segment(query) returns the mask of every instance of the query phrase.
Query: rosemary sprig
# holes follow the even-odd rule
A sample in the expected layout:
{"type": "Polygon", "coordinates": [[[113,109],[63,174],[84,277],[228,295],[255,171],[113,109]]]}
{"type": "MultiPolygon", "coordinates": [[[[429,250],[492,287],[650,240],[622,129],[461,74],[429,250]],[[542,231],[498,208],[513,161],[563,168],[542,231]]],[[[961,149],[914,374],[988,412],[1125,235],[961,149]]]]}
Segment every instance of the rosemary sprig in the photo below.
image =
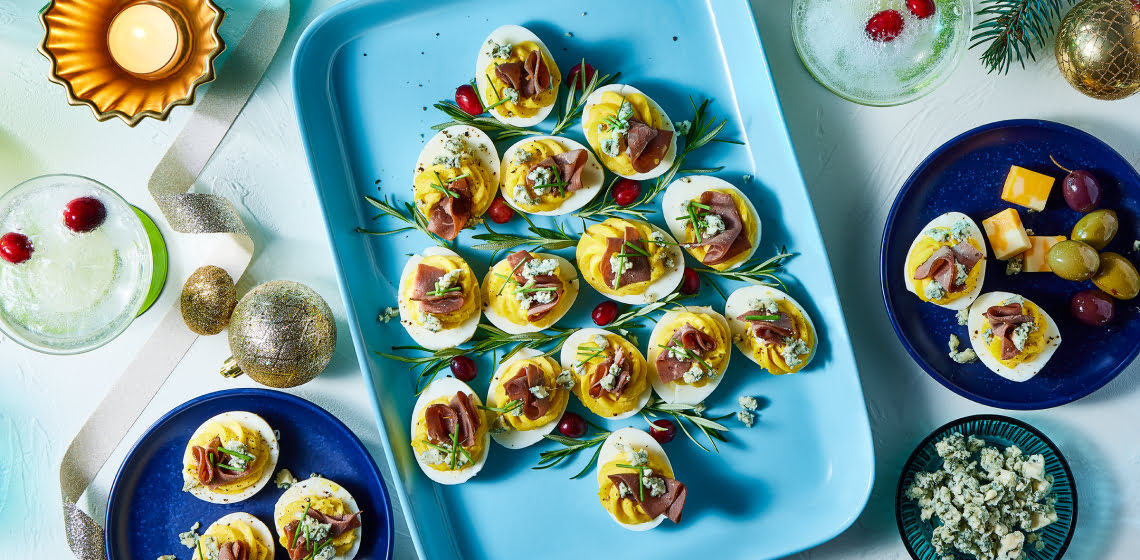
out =
{"type": "Polygon", "coordinates": [[[574,479],[580,479],[588,473],[596,462],[601,449],[601,445],[611,433],[587,421],[595,430],[594,435],[588,439],[576,439],[554,434],[548,434],[543,437],[561,444],[562,448],[540,452],[539,464],[531,469],[539,470],[546,469],[556,466],[577,456],[582,451],[597,447],[589,460],[578,473],[569,478],[574,479]]]}
{"type": "Polygon", "coordinates": [[[561,224],[555,224],[554,229],[538,227],[524,214],[519,213],[528,225],[527,229],[532,235],[504,233],[495,232],[485,220],[484,224],[487,228],[488,233],[474,235],[473,238],[484,242],[474,246],[475,249],[493,251],[492,260],[501,251],[522,247],[529,247],[533,249],[558,250],[573,247],[577,245],[580,235],[568,232],[561,224]]]}
{"type": "MultiPolygon", "coordinates": [[[[567,95],[563,102],[559,118],[552,130],[550,135],[559,135],[581,117],[588,97],[598,88],[612,83],[620,77],[620,73],[602,75],[597,71],[587,84],[584,71],[578,73],[578,82],[567,88],[567,95]]],[[[581,69],[585,70],[585,63],[583,58],[581,69]]]]}
{"type": "Polygon", "coordinates": [[[715,418],[709,418],[704,415],[704,405],[692,405],[680,403],[666,403],[654,394],[651,399],[643,409],[642,413],[650,424],[649,417],[670,416],[690,440],[706,452],[710,451],[695,438],[686,425],[686,421],[694,428],[700,430],[708,439],[713,451],[719,452],[716,442],[727,442],[725,435],[730,429],[718,422],[729,417],[731,413],[715,418]]]}
{"type": "Polygon", "coordinates": [[[689,174],[701,174],[714,173],[721,170],[723,166],[712,168],[684,168],[685,161],[691,153],[713,141],[737,144],[742,142],[718,138],[727,123],[727,119],[718,119],[707,114],[710,100],[705,99],[699,106],[690,98],[694,113],[690,128],[683,138],[683,144],[669,169],[654,181],[652,188],[648,189],[637,201],[627,206],[618,205],[610,194],[619,177],[612,180],[603,193],[582,209],[575,213],[577,217],[593,221],[602,221],[610,217],[627,216],[642,218],[656,211],[644,207],[652,202],[673,180],[678,173],[689,174]]]}
{"type": "Polygon", "coordinates": [[[433,106],[448,116],[451,120],[431,127],[432,130],[441,130],[453,125],[466,125],[475,127],[489,133],[495,133],[495,140],[499,141],[531,135],[540,135],[545,133],[540,131],[503,123],[489,116],[473,116],[464,111],[451,101],[443,101],[434,104],[433,106]]]}
{"type": "Polygon", "coordinates": [[[1026,55],[1035,62],[1034,41],[1037,48],[1045,48],[1047,36],[1053,35],[1056,20],[1060,19],[1063,7],[1074,4],[1076,0],[980,0],[981,8],[975,14],[979,21],[974,26],[970,49],[988,44],[981,58],[988,72],[1008,73],[1010,67],[1015,60],[1024,68],[1026,55]]]}
{"type": "Polygon", "coordinates": [[[742,281],[757,285],[779,286],[786,291],[786,284],[776,275],[783,270],[784,263],[796,254],[787,252],[786,248],[781,248],[777,255],[764,260],[758,257],[750,260],[735,269],[721,271],[713,268],[703,266],[695,267],[696,271],[715,287],[716,285],[712,278],[716,276],[733,280],[742,281]]]}
{"type": "Polygon", "coordinates": [[[682,294],[678,292],[673,292],[661,300],[643,306],[633,307],[621,314],[612,322],[602,328],[627,336],[630,329],[644,328],[641,320],[647,318],[653,313],[670,305],[679,305],[679,302],[694,296],[682,294]]]}
{"type": "Polygon", "coordinates": [[[366,201],[373,206],[381,210],[381,214],[374,216],[374,220],[383,216],[393,217],[409,225],[394,230],[378,231],[372,231],[357,227],[356,232],[371,235],[391,235],[413,230],[419,231],[430,238],[442,247],[450,247],[449,243],[431,232],[428,228],[427,220],[416,209],[412,203],[404,203],[406,213],[400,210],[385,198],[381,199],[365,196],[366,201]]]}

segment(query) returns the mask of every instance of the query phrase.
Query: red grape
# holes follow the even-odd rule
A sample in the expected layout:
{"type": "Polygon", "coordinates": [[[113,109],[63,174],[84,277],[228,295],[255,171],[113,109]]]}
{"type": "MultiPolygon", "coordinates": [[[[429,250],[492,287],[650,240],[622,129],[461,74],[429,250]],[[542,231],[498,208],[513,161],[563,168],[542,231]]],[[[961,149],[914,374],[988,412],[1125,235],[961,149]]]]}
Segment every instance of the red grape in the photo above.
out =
{"type": "Polygon", "coordinates": [[[466,382],[472,381],[477,376],[477,367],[474,361],[469,356],[455,356],[450,362],[450,367],[452,372],[456,379],[466,382]]]}
{"type": "Polygon", "coordinates": [[[477,116],[483,113],[483,107],[473,87],[467,83],[458,87],[455,92],[455,100],[457,105],[465,112],[473,116],[477,116]]]}
{"type": "Polygon", "coordinates": [[[64,223],[70,229],[78,233],[89,232],[99,227],[104,221],[107,215],[106,207],[98,200],[92,197],[79,197],[68,202],[64,210],[64,223]]]}
{"type": "Polygon", "coordinates": [[[635,202],[640,194],[640,182],[629,179],[622,179],[613,187],[613,198],[616,203],[621,206],[627,206],[635,202]]]}
{"type": "Polygon", "coordinates": [[[592,312],[591,316],[594,323],[599,326],[604,326],[609,324],[616,319],[618,312],[618,306],[616,302],[612,301],[604,301],[596,306],[592,312]]]}
{"type": "Polygon", "coordinates": [[[1085,170],[1074,170],[1065,177],[1062,184],[1062,190],[1064,198],[1069,207],[1079,212],[1090,212],[1098,207],[1101,196],[1101,188],[1098,180],[1089,172],[1085,170]]]}
{"type": "Polygon", "coordinates": [[[489,208],[487,213],[490,219],[497,224],[504,224],[510,221],[514,215],[514,211],[505,201],[502,197],[496,197],[489,208]]]}
{"type": "Polygon", "coordinates": [[[1114,316],[1114,301],[1112,297],[1098,289],[1090,289],[1075,294],[1072,299],[1070,309],[1073,316],[1083,323],[1090,326],[1103,326],[1111,322],[1114,316]]]}
{"type": "Polygon", "coordinates": [[[567,77],[566,82],[572,90],[578,88],[581,80],[580,75],[584,75],[584,84],[587,86],[596,74],[596,70],[588,63],[581,62],[573,67],[569,70],[567,77]]]}
{"type": "Polygon", "coordinates": [[[566,437],[573,438],[579,438],[586,434],[587,428],[587,424],[584,418],[578,414],[567,410],[563,415],[558,426],[560,433],[566,437]]]}
{"type": "Polygon", "coordinates": [[[934,0],[907,0],[906,4],[908,9],[912,15],[919,19],[924,19],[933,15],[934,15],[936,8],[934,0]]]}
{"type": "Polygon", "coordinates": [[[902,15],[897,10],[884,10],[873,15],[869,20],[866,26],[865,31],[868,37],[875,41],[882,42],[889,42],[898,37],[901,33],[903,28],[904,22],[902,15]]]}
{"type": "Polygon", "coordinates": [[[660,419],[653,422],[653,427],[649,428],[649,433],[659,444],[665,444],[673,440],[677,432],[677,428],[673,422],[667,419],[660,419]]]}
{"type": "Polygon", "coordinates": [[[13,232],[9,232],[0,237],[0,256],[6,261],[13,264],[18,264],[27,261],[30,257],[34,249],[28,237],[22,234],[13,232]]]}
{"type": "Polygon", "coordinates": [[[700,288],[700,278],[698,274],[693,268],[685,267],[683,274],[683,279],[680,285],[680,292],[685,295],[694,295],[698,293],[700,288]]]}

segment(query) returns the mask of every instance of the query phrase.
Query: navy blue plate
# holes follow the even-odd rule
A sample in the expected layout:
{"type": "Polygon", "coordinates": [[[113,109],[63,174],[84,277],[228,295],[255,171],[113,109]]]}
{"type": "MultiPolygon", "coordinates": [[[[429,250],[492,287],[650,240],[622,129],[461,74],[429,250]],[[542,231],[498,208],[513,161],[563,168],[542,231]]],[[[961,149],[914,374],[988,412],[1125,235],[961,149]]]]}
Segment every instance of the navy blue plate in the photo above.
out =
{"type": "MultiPolygon", "coordinates": [[[[182,458],[188,438],[201,423],[219,413],[240,410],[258,414],[280,433],[280,453],[277,468],[287,468],[301,480],[314,471],[341,485],[351,493],[362,510],[362,543],[357,559],[391,558],[393,546],[393,524],[389,495],[376,464],[358,438],[342,423],[325,410],[307,401],[285,393],[262,389],[233,389],[208,394],[182,404],[165,415],[149,428],[127,455],[111,488],[106,518],[106,546],[110,560],[136,560],[174,554],[184,558],[188,550],[178,541],[178,534],[188,530],[193,523],[200,522],[202,532],[215,520],[229,513],[244,511],[265,522],[274,533],[272,515],[274,504],[282,492],[271,482],[251,499],[235,504],[211,504],[182,491],[182,458]]],[[[288,559],[288,553],[278,544],[275,559],[288,559]]]]}
{"type": "Polygon", "coordinates": [[[1004,264],[992,258],[986,272],[982,292],[1007,291],[1021,294],[1044,308],[1059,325],[1063,343],[1046,367],[1035,378],[1019,384],[992,373],[980,362],[963,365],[949,359],[947,343],[950,334],[956,334],[968,345],[967,330],[956,322],[955,313],[922,301],[905,289],[902,273],[910,244],[932,218],[951,211],[963,212],[978,222],[1011,205],[1000,199],[1001,188],[1011,165],[1017,165],[1058,178],[1045,211],[1033,214],[1019,208],[1025,227],[1040,235],[1067,235],[1082,215],[1068,208],[1059,189],[1064,173],[1049,160],[1050,154],[1069,169],[1089,169],[1102,183],[1103,195],[1100,207],[1117,211],[1121,230],[1106,249],[1136,260],[1131,244],[1140,237],[1140,175],[1121,155],[1095,137],[1071,127],[1049,121],[1013,120],[988,124],[960,135],[941,146],[922,162],[900,190],[885,224],[881,253],[881,283],[888,315],[903,346],[926,372],[951,390],[978,403],[1006,409],[1043,409],[1068,403],[1092,393],[1113,379],[1140,353],[1140,312],[1134,302],[1117,302],[1115,320],[1105,328],[1086,327],[1069,313],[1069,300],[1074,293],[1094,286],[1090,283],[1072,283],[1048,273],[1025,273],[1007,277],[1004,264]]]}

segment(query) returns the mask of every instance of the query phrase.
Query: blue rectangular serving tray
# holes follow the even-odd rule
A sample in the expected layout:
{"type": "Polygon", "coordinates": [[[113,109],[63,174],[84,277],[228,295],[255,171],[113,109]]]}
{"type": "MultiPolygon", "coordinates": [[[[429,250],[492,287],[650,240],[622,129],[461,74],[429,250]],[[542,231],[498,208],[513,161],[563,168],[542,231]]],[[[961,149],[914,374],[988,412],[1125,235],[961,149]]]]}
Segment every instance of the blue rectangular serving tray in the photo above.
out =
{"type": "MultiPolygon", "coordinates": [[[[364,0],[340,4],[318,18],[302,36],[293,59],[295,99],[301,131],[330,236],[352,336],[374,408],[398,495],[419,556],[430,559],[577,558],[778,558],[826,542],[849,526],[865,506],[873,481],[872,441],[853,354],[821,236],[791,144],[749,4],[743,0],[628,2],[597,0],[558,3],[515,0],[477,3],[364,0]],[[759,209],[764,233],[757,255],[769,255],[782,244],[797,254],[785,273],[792,295],[806,306],[820,332],[821,345],[810,367],[796,375],[772,377],[737,353],[721,386],[708,402],[711,414],[734,412],[739,395],[755,395],[769,402],[751,430],[730,418],[730,441],[716,454],[703,452],[681,435],[666,447],[678,477],[689,486],[689,500],[682,525],[665,524],[647,534],[620,529],[599,506],[595,478],[568,480],[587,458],[566,467],[535,471],[539,451],[556,447],[552,442],[513,452],[493,444],[485,469],[469,483],[449,488],[430,482],[418,469],[408,441],[415,380],[406,367],[374,354],[411,341],[397,322],[379,323],[377,312],[396,303],[395,287],[407,255],[420,252],[431,243],[417,232],[383,237],[360,235],[355,228],[394,229],[398,224],[371,221],[376,212],[362,197],[387,195],[409,202],[414,162],[433,125],[446,120],[431,104],[452,97],[455,87],[469,80],[477,50],[490,31],[506,23],[525,25],[545,41],[564,73],[583,56],[604,72],[622,71],[622,80],[647,92],[677,121],[692,117],[689,97],[714,99],[710,111],[729,120],[723,135],[745,142],[743,146],[714,143],[698,151],[688,166],[726,168],[716,175],[742,187],[759,209]]],[[[590,308],[602,298],[584,286],[578,305],[560,324],[586,327],[590,308]]],[[[459,237],[460,252],[481,277],[491,254],[471,249],[470,231],[459,237]]],[[[473,390],[485,394],[490,362],[484,362],[473,390]]],[[[724,302],[707,287],[700,302],[722,308],[724,302]]],[[[646,426],[640,416],[607,427],[646,426]]],[[[577,219],[562,222],[578,231],[577,219]]],[[[568,132],[581,140],[579,125],[568,132]]]]}

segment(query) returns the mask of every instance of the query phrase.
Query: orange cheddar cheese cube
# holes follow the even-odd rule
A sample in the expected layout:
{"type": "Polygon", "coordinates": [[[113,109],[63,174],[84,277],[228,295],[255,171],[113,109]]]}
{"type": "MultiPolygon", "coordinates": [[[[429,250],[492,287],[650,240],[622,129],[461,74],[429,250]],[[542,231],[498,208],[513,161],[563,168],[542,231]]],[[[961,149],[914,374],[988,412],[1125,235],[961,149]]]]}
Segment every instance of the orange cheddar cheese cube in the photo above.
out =
{"type": "Polygon", "coordinates": [[[1017,210],[1010,208],[983,220],[983,226],[995,257],[999,260],[1007,260],[1012,257],[1021,254],[1030,248],[1030,242],[1017,210]]]}
{"type": "Polygon", "coordinates": [[[1001,197],[1005,201],[1038,211],[1044,210],[1054,182],[1053,177],[1039,173],[1017,166],[1012,166],[1007,176],[1001,197]]]}
{"type": "Polygon", "coordinates": [[[1064,236],[1029,236],[1030,248],[1022,254],[1023,262],[1022,272],[1051,272],[1051,269],[1047,261],[1046,257],[1050,249],[1057,243],[1068,239],[1064,236]]]}

